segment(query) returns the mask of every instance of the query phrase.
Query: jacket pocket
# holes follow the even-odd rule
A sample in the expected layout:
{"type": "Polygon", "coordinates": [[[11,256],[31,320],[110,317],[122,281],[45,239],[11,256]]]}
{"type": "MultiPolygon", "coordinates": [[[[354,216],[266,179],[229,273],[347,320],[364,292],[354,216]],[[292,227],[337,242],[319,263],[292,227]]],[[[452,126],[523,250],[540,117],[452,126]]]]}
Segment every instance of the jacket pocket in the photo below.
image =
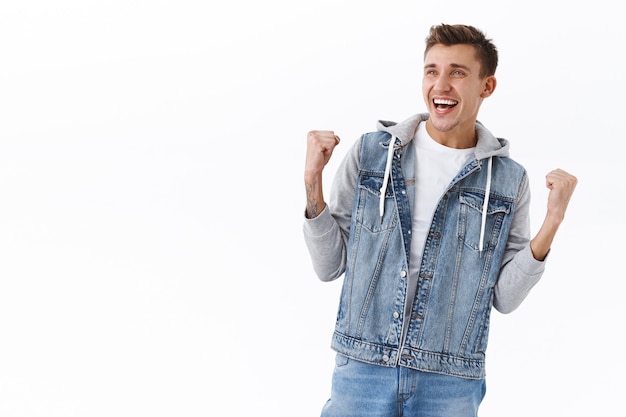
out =
{"type": "Polygon", "coordinates": [[[483,214],[484,194],[475,192],[464,191],[459,194],[460,207],[459,212],[458,235],[465,245],[473,250],[478,251],[480,242],[481,230],[484,228],[483,250],[496,246],[500,237],[500,233],[505,216],[510,212],[512,203],[507,200],[500,199],[491,195],[488,202],[487,209],[487,214],[483,225],[483,214]]]}
{"type": "Polygon", "coordinates": [[[384,214],[381,220],[380,201],[380,189],[383,183],[383,178],[378,176],[369,175],[361,177],[358,187],[358,198],[355,204],[357,204],[356,221],[370,232],[377,233],[386,231],[394,226],[395,211],[395,200],[391,183],[388,183],[384,198],[384,214]]]}

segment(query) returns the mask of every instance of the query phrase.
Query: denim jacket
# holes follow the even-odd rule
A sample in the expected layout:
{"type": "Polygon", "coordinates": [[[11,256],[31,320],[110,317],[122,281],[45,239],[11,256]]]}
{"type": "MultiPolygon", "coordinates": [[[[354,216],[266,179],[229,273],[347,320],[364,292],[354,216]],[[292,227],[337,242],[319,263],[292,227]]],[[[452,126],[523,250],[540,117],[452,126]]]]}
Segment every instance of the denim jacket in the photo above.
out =
{"type": "Polygon", "coordinates": [[[410,266],[419,270],[416,294],[407,294],[411,240],[411,226],[415,179],[415,159],[412,139],[418,124],[429,116],[417,115],[398,125],[380,121],[378,131],[363,135],[346,156],[338,169],[328,207],[315,219],[305,220],[304,232],[315,270],[322,281],[333,280],[345,274],[331,347],[345,356],[381,366],[400,366],[468,378],[483,378],[485,374],[485,358],[492,305],[505,313],[515,309],[542,275],[545,263],[533,260],[529,245],[528,209],[530,200],[526,170],[508,156],[508,141],[495,137],[478,122],[476,126],[478,141],[474,155],[458,173],[440,199],[434,213],[422,255],[421,265],[410,266]],[[406,302],[412,302],[409,318],[404,315],[406,302]]]}

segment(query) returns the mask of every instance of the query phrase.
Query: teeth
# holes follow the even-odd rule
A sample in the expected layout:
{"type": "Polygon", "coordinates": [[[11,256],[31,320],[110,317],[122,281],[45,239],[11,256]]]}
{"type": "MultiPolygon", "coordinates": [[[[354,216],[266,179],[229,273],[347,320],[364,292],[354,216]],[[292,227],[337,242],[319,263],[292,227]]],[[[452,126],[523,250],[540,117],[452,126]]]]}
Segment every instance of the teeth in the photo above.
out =
{"type": "Polygon", "coordinates": [[[434,99],[433,102],[437,105],[453,105],[457,104],[457,102],[452,100],[438,99],[434,99]]]}

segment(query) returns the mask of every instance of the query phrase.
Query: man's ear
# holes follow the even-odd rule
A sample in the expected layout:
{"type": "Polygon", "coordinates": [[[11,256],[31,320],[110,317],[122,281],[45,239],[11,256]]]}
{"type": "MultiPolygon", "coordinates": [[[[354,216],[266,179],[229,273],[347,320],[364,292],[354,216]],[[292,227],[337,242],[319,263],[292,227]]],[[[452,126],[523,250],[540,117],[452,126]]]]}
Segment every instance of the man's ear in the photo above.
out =
{"type": "Polygon", "coordinates": [[[483,90],[481,94],[481,98],[486,98],[490,96],[494,91],[496,87],[497,83],[495,76],[489,76],[485,78],[483,90]]]}

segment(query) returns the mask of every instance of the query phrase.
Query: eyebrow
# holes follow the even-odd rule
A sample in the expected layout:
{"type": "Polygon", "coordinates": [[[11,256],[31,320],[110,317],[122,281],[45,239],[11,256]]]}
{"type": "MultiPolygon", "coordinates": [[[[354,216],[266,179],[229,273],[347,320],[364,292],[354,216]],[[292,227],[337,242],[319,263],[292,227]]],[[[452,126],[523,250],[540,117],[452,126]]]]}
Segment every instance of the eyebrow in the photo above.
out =
{"type": "MultiPolygon", "coordinates": [[[[464,65],[460,64],[453,63],[449,66],[453,68],[458,68],[463,69],[469,72],[470,70],[470,68],[464,65]]],[[[423,67],[426,69],[427,68],[435,68],[437,65],[433,63],[429,64],[427,64],[423,67]]]]}

